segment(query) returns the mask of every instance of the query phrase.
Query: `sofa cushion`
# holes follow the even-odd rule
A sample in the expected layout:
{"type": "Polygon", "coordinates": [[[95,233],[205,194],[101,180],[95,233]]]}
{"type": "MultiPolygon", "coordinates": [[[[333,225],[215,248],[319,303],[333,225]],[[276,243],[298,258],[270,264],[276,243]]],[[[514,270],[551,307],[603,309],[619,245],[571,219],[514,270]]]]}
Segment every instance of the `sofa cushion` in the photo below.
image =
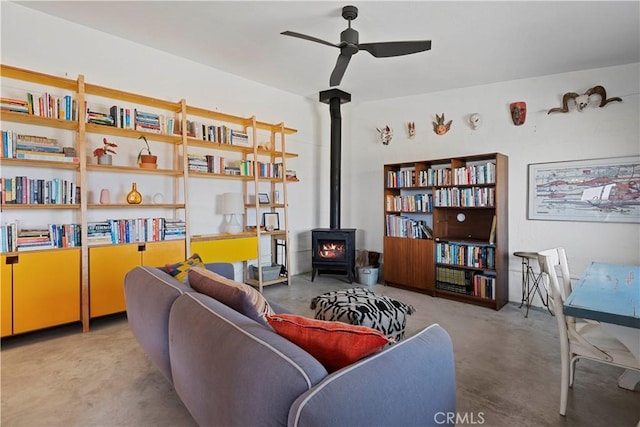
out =
{"type": "Polygon", "coordinates": [[[183,283],[188,283],[187,278],[188,278],[187,274],[189,270],[194,267],[200,267],[204,268],[205,265],[200,257],[197,253],[195,253],[185,261],[173,264],[166,264],[165,271],[178,280],[183,283]]]}
{"type": "Polygon", "coordinates": [[[209,296],[219,301],[246,316],[266,326],[267,324],[266,316],[275,314],[266,299],[256,290],[248,285],[228,279],[216,273],[200,267],[193,267],[188,271],[189,283],[192,289],[209,296]]]}
{"type": "Polygon", "coordinates": [[[378,351],[384,346],[392,341],[381,332],[368,327],[351,325],[341,322],[326,321],[307,318],[303,316],[288,314],[279,314],[277,315],[267,316],[267,320],[276,332],[298,345],[316,358],[330,373],[337,370],[378,351]]]}

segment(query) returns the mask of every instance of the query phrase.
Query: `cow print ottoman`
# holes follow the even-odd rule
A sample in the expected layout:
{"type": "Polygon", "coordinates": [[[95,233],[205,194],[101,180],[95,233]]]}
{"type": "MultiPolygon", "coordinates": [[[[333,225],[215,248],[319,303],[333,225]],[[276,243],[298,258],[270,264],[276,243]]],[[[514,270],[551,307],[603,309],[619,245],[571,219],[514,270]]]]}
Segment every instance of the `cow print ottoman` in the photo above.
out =
{"type": "Polygon", "coordinates": [[[399,341],[403,338],[406,324],[406,316],[412,314],[415,310],[412,306],[386,296],[380,296],[367,289],[361,288],[353,288],[344,290],[332,291],[313,298],[310,308],[315,310],[315,318],[320,320],[339,321],[354,325],[367,326],[382,332],[388,337],[399,341]]]}

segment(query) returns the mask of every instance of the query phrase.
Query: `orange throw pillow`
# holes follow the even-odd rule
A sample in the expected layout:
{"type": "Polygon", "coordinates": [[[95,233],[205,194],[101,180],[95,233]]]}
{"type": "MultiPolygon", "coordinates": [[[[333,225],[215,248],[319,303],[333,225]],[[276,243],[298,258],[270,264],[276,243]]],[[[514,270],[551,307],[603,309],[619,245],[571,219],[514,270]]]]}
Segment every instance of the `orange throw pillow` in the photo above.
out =
{"type": "Polygon", "coordinates": [[[311,319],[303,316],[288,314],[267,315],[267,321],[276,332],[302,348],[316,358],[330,373],[340,369],[378,351],[387,344],[394,341],[388,338],[381,332],[365,326],[356,326],[340,322],[311,319]]]}

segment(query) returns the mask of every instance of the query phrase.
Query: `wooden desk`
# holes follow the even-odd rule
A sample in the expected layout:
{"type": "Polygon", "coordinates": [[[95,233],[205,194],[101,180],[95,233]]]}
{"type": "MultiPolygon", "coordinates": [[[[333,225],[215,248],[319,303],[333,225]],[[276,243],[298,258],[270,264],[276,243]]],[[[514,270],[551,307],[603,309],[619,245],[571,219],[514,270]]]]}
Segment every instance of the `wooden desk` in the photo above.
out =
{"type": "MultiPolygon", "coordinates": [[[[620,341],[640,360],[640,266],[622,265],[592,262],[585,271],[564,304],[564,314],[571,316],[599,321],[603,330],[614,336],[620,341]]],[[[620,387],[633,390],[640,379],[640,372],[627,370],[620,378],[618,383],[620,387]]]]}

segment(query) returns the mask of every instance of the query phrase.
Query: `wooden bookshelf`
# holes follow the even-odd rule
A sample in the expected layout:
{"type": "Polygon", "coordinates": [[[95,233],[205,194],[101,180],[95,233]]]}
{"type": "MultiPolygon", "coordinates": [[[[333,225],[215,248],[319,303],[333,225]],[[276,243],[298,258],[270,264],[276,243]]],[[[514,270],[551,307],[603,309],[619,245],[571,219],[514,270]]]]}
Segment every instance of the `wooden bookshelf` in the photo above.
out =
{"type": "Polygon", "coordinates": [[[385,165],[384,170],[385,223],[384,252],[385,259],[384,278],[386,284],[498,310],[508,301],[508,158],[500,152],[451,158],[398,163],[385,165]],[[427,232],[419,224],[425,224],[427,232]]]}

